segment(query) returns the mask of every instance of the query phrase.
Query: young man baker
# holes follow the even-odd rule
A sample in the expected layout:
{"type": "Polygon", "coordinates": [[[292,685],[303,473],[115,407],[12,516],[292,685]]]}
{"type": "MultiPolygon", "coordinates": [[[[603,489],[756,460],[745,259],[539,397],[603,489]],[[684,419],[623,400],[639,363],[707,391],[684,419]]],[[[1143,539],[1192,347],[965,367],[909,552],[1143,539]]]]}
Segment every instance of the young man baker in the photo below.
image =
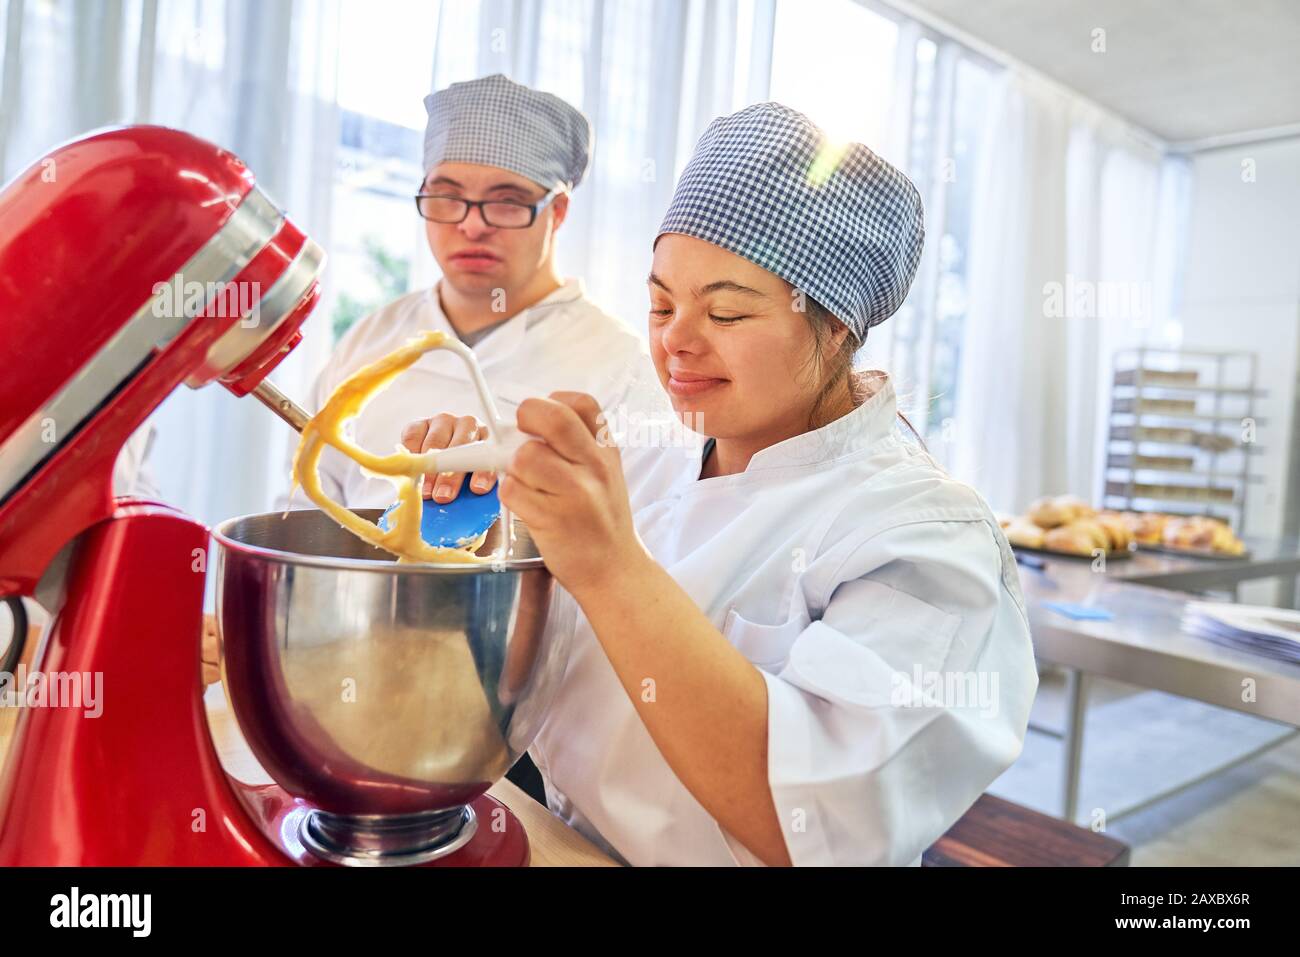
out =
{"type": "MultiPolygon", "coordinates": [[[[427,242],[444,275],[434,287],[413,292],[378,310],[347,332],[316,382],[310,408],[318,410],[345,377],[425,330],[442,330],[472,347],[503,415],[510,417],[521,400],[563,389],[590,392],[607,408],[616,404],[648,360],[646,348],[634,331],[589,300],[579,279],[561,279],[556,262],[556,235],[567,215],[571,191],[580,183],[592,157],[592,128],[585,115],[558,97],[522,86],[499,74],[453,85],[426,97],[425,176],[414,202],[425,222],[427,242]]],[[[372,401],[353,423],[353,436],[360,446],[380,453],[392,450],[394,425],[427,416],[430,409],[446,410],[460,420],[443,419],[442,429],[467,429],[469,416],[484,417],[465,365],[453,354],[435,350],[372,401]]],[[[355,463],[330,448],[322,459],[320,475],[327,494],[350,507],[385,507],[395,499],[390,481],[365,477],[355,463]]],[[[460,481],[425,480],[436,501],[449,501],[460,481]]]]}

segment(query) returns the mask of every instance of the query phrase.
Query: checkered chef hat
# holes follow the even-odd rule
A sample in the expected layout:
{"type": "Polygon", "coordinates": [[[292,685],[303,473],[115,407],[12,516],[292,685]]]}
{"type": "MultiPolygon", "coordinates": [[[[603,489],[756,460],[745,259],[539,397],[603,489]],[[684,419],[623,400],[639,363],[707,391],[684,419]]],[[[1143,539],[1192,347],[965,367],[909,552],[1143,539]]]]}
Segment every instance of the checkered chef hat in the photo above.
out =
{"type": "Polygon", "coordinates": [[[424,143],[424,172],[443,162],[462,162],[502,168],[526,177],[548,190],[561,186],[572,190],[581,180],[591,160],[593,133],[588,117],[558,97],[515,83],[500,73],[465,82],[455,83],[424,98],[428,119],[424,143]]]}
{"type": "Polygon", "coordinates": [[[921,195],[906,176],[859,143],[834,145],[807,116],[769,101],[714,120],[702,136],[679,181],[658,235],[677,233],[707,241],[761,266],[827,308],[862,340],[871,326],[884,321],[902,305],[918,266],[924,237],[921,195]]]}

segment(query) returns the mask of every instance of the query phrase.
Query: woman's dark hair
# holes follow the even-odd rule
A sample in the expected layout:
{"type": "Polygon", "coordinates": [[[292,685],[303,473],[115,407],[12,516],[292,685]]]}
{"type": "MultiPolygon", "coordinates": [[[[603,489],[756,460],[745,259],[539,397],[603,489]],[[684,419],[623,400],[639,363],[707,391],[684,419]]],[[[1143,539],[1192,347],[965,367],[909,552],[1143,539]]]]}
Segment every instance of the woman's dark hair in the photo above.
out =
{"type": "MultiPolygon", "coordinates": [[[[810,413],[809,426],[810,430],[825,424],[821,419],[828,405],[846,389],[854,407],[861,405],[871,394],[864,375],[853,370],[854,359],[862,344],[852,330],[848,330],[838,350],[827,362],[822,359],[826,344],[842,322],[824,306],[809,297],[803,296],[807,318],[814,337],[812,359],[814,380],[824,382],[810,413]]],[[[902,412],[898,412],[898,417],[923,449],[926,445],[918,432],[902,412]]]]}

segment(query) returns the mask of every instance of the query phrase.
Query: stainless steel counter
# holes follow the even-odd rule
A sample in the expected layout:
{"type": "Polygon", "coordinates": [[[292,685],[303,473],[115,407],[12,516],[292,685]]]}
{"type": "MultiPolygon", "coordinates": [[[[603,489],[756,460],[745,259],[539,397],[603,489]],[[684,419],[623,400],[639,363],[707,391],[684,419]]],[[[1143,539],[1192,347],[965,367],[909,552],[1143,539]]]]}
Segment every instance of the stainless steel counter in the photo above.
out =
{"type": "Polygon", "coordinates": [[[1038,659],[1066,668],[1068,687],[1067,723],[1062,733],[1065,749],[1063,818],[1075,820],[1088,676],[1098,675],[1300,727],[1300,666],[1224,647],[1181,631],[1183,606],[1195,597],[1188,592],[1213,589],[1233,590],[1240,581],[1284,575],[1294,597],[1295,576],[1300,575],[1300,543],[1295,540],[1248,540],[1249,559],[1210,559],[1141,551],[1129,559],[1108,561],[1104,570],[1095,570],[1090,559],[1033,555],[1045,563],[1041,570],[1022,565],[1020,571],[1038,659]],[[1097,606],[1115,616],[1109,621],[1074,620],[1043,605],[1055,601],[1097,606]]]}

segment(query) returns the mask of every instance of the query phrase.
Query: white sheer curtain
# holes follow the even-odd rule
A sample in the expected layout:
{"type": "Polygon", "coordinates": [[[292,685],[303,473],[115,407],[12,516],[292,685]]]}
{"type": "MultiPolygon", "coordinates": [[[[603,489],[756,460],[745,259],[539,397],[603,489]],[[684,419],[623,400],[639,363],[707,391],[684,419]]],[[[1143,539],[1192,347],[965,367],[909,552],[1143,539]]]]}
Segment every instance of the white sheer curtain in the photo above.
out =
{"type": "Polygon", "coordinates": [[[970,301],[965,328],[951,471],[980,490],[998,511],[1018,512],[1039,495],[1072,492],[1098,502],[1101,496],[1112,355],[1117,349],[1141,343],[1162,343],[1177,335],[1170,302],[1183,171],[1144,139],[1108,115],[1054,87],[1012,70],[999,77],[971,228],[970,301]]]}
{"type": "Polygon", "coordinates": [[[972,217],[969,296],[950,470],[981,491],[996,509],[1013,510],[1039,487],[1066,487],[1064,418],[1066,398],[1062,369],[1067,362],[1065,330],[1059,321],[1043,319],[1043,286],[1047,281],[1064,279],[1066,262],[1066,157],[1069,145],[1068,102],[1061,96],[1008,71],[998,79],[978,181],[980,187],[972,217]]]}
{"type": "MultiPolygon", "coordinates": [[[[236,0],[218,4],[199,0],[7,0],[0,107],[0,171],[6,181],[57,143],[98,127],[124,123],[154,123],[184,129],[230,149],[250,165],[263,189],[308,233],[328,248],[333,171],[338,137],[334,55],[338,45],[336,0],[300,0],[270,3],[236,0]]],[[[207,522],[268,507],[282,477],[285,427],[254,402],[238,400],[218,386],[195,391],[180,388],[151,419],[157,430],[149,467],[164,498],[207,522]]],[[[291,394],[303,394],[308,376],[329,346],[328,335],[311,337],[275,372],[275,379],[291,394]]],[[[103,229],[124,229],[125,224],[104,223],[103,229]]]]}
{"type": "Polygon", "coordinates": [[[1173,312],[1168,287],[1174,263],[1161,257],[1165,234],[1172,228],[1170,198],[1163,188],[1179,171],[1177,163],[1165,163],[1160,154],[1105,118],[1087,117],[1075,125],[1070,170],[1071,229],[1067,276],[1092,283],[1097,290],[1096,313],[1065,317],[1069,362],[1066,369],[1066,468],[1070,490],[1096,503],[1102,500],[1114,353],[1138,345],[1176,345],[1177,330],[1169,324],[1173,312]]]}

